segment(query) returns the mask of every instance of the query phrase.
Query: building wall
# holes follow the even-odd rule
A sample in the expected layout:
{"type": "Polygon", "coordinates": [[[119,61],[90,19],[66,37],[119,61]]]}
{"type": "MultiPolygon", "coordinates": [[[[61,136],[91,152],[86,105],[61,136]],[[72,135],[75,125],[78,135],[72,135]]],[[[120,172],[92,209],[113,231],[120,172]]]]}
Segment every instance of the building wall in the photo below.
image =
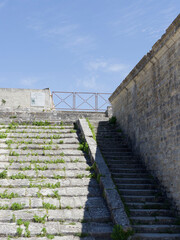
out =
{"type": "Polygon", "coordinates": [[[50,90],[48,89],[39,90],[37,89],[25,89],[5,88],[0,88],[0,110],[3,111],[19,110],[30,111],[36,111],[49,110],[53,108],[53,103],[50,90]]]}
{"type": "Polygon", "coordinates": [[[180,14],[169,27],[166,32],[158,42],[153,46],[151,51],[139,62],[131,72],[110,97],[110,101],[113,108],[113,115],[115,115],[120,126],[124,132],[129,138],[135,151],[140,154],[146,165],[159,180],[164,187],[168,196],[172,198],[180,211],[180,14]]]}

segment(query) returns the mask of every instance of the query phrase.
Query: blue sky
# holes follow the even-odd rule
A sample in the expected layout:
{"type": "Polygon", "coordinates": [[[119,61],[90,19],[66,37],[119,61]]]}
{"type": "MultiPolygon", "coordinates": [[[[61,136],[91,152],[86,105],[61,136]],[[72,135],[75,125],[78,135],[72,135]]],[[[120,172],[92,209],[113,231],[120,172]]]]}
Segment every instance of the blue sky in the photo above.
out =
{"type": "Polygon", "coordinates": [[[53,91],[74,91],[113,92],[130,71],[145,54],[150,50],[152,46],[161,36],[165,30],[179,13],[180,5],[180,0],[0,0],[0,87],[4,88],[8,87],[17,88],[36,88],[41,89],[49,87],[53,91]]]}

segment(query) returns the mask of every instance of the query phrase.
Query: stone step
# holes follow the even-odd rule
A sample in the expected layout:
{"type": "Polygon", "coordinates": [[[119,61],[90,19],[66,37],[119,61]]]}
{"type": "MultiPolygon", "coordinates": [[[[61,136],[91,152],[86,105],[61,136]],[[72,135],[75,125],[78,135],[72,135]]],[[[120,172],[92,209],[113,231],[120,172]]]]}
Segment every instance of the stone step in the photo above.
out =
{"type": "Polygon", "coordinates": [[[59,159],[63,159],[66,162],[88,162],[88,164],[90,160],[89,159],[87,156],[62,156],[44,156],[40,155],[40,156],[29,155],[23,156],[25,155],[16,156],[0,155],[0,162],[16,162],[23,163],[27,162],[36,163],[34,162],[38,163],[42,162],[47,163],[53,161],[55,161],[59,159]]]}
{"type": "Polygon", "coordinates": [[[106,160],[108,164],[108,166],[113,166],[115,163],[115,165],[120,164],[129,164],[127,165],[134,164],[139,164],[139,162],[137,158],[129,157],[119,157],[119,159],[110,158],[106,158],[106,160]]]}
{"type": "Polygon", "coordinates": [[[122,184],[116,183],[116,186],[120,189],[129,189],[133,190],[137,189],[141,190],[148,189],[156,189],[157,187],[157,185],[148,183],[149,184],[139,184],[135,183],[131,184],[120,183],[122,184]]]}
{"type": "MultiPolygon", "coordinates": [[[[150,233],[179,233],[180,231],[180,226],[178,225],[160,225],[157,224],[153,225],[133,225],[133,229],[137,232],[150,233]]],[[[179,235],[180,237],[180,234],[179,235]]]]}
{"type": "Polygon", "coordinates": [[[10,150],[1,149],[0,152],[1,155],[5,155],[14,156],[18,154],[21,155],[37,155],[50,156],[48,155],[55,156],[65,156],[63,155],[70,156],[82,156],[85,154],[80,150],[73,150],[69,149],[57,150],[37,150],[37,149],[30,151],[32,150],[25,150],[17,149],[9,151],[10,150]]]}
{"type": "Polygon", "coordinates": [[[122,155],[118,156],[105,156],[107,157],[103,156],[107,159],[106,160],[111,162],[118,161],[116,162],[120,161],[124,161],[122,160],[127,161],[126,163],[128,163],[128,160],[131,164],[131,162],[136,161],[137,162],[138,161],[138,157],[133,155],[132,156],[130,155],[122,155]]]}
{"type": "Polygon", "coordinates": [[[150,202],[140,203],[137,203],[129,202],[125,204],[131,209],[169,209],[170,207],[171,206],[167,203],[160,202],[154,203],[150,202]]]}
{"type": "Polygon", "coordinates": [[[6,209],[11,209],[12,204],[15,203],[21,204],[23,205],[23,209],[32,209],[36,208],[41,209],[45,208],[45,204],[49,204],[53,205],[52,208],[63,209],[68,209],[77,208],[81,209],[90,208],[96,208],[97,206],[101,206],[102,208],[106,208],[106,204],[103,198],[101,197],[89,197],[85,196],[69,197],[59,196],[54,195],[54,197],[46,197],[40,198],[32,197],[34,198],[28,197],[19,198],[5,199],[0,199],[0,206],[2,207],[4,206],[8,208],[6,209]]]}
{"type": "Polygon", "coordinates": [[[117,160],[117,157],[122,156],[128,156],[132,157],[133,156],[132,152],[112,152],[114,153],[108,152],[103,152],[103,155],[105,158],[108,157],[114,158],[114,156],[117,160]]]}
{"type": "MultiPolygon", "coordinates": [[[[67,124],[62,125],[58,125],[54,126],[56,125],[42,126],[38,126],[29,124],[25,125],[18,124],[18,125],[14,127],[17,129],[24,129],[22,130],[29,129],[53,129],[51,130],[56,129],[70,129],[74,128],[74,124],[66,125],[67,124]]],[[[9,126],[11,125],[4,124],[6,125],[1,125],[0,123],[0,129],[10,129],[9,126]]]]}
{"type": "Polygon", "coordinates": [[[132,238],[132,240],[140,240],[138,239],[145,240],[153,240],[151,239],[156,240],[179,240],[180,238],[180,234],[176,234],[162,233],[136,233],[132,238]]]}
{"type": "MultiPolygon", "coordinates": [[[[64,149],[68,149],[73,150],[78,148],[79,146],[79,144],[75,143],[67,144],[63,144],[65,143],[61,144],[57,143],[58,144],[50,144],[46,145],[44,144],[40,145],[42,144],[36,144],[32,143],[34,144],[20,144],[22,145],[16,144],[11,144],[10,149],[11,147],[11,151],[14,150],[18,149],[25,150],[30,149],[34,150],[39,149],[45,150],[49,149],[51,150],[64,149]]],[[[3,149],[8,149],[8,146],[5,144],[0,144],[0,148],[2,149],[5,148],[3,149]]]]}
{"type": "Polygon", "coordinates": [[[125,147],[120,147],[118,148],[113,148],[115,149],[111,148],[106,148],[105,150],[101,150],[102,153],[105,154],[111,153],[113,156],[115,154],[120,155],[120,154],[125,152],[132,153],[132,152],[129,148],[125,147]]]}
{"type": "MultiPolygon", "coordinates": [[[[82,240],[82,237],[78,237],[73,235],[61,236],[60,235],[62,234],[58,234],[58,236],[54,236],[54,238],[52,239],[57,240],[82,240]]],[[[48,238],[44,237],[34,236],[36,237],[28,237],[28,240],[45,240],[48,238]]],[[[100,240],[100,238],[95,237],[91,237],[91,236],[89,237],[83,237],[83,240],[100,240]]],[[[18,240],[16,239],[23,240],[27,240],[27,238],[25,237],[19,237],[21,238],[14,237],[9,238],[12,240],[18,240]]],[[[1,237],[1,240],[7,240],[7,237],[1,237]]],[[[79,233],[74,234],[80,236],[82,235],[79,233]]],[[[72,225],[72,223],[69,223],[69,225],[72,225]]],[[[106,239],[108,238],[103,237],[106,239]]],[[[50,239],[50,236],[49,237],[50,239]]]]}
{"type": "Polygon", "coordinates": [[[116,168],[112,167],[110,168],[113,174],[117,173],[121,173],[119,174],[124,173],[146,173],[147,174],[146,170],[143,168],[122,168],[118,167],[116,168]]]}
{"type": "Polygon", "coordinates": [[[165,216],[172,217],[173,215],[172,211],[165,209],[130,209],[130,215],[133,216],[137,216],[135,217],[142,216],[165,216]]]}
{"type": "Polygon", "coordinates": [[[4,143],[4,144],[9,140],[13,141],[13,143],[18,144],[20,146],[21,144],[25,144],[27,146],[32,143],[35,144],[59,144],[60,141],[63,141],[63,144],[79,144],[79,140],[76,138],[63,138],[63,140],[61,139],[43,139],[31,138],[33,139],[29,138],[15,138],[17,139],[13,138],[14,139],[7,138],[4,138],[0,139],[0,144],[4,143]]]}
{"type": "Polygon", "coordinates": [[[118,163],[110,164],[108,161],[108,166],[109,166],[111,170],[119,168],[126,169],[126,168],[137,169],[135,168],[139,169],[137,168],[143,168],[143,165],[140,163],[134,164],[136,163],[120,163],[116,164],[118,163]]]}
{"type": "MultiPolygon", "coordinates": [[[[89,223],[69,222],[65,221],[64,223],[48,221],[43,224],[42,223],[38,223],[30,222],[29,226],[28,228],[32,237],[35,236],[42,234],[42,228],[46,229],[45,237],[49,234],[52,235],[65,235],[69,237],[69,235],[73,235],[76,236],[76,234],[80,236],[81,234],[79,233],[84,233],[84,236],[101,237],[106,239],[108,238],[109,240],[112,230],[112,225],[107,223],[89,223]]],[[[17,236],[17,228],[20,227],[15,223],[1,223],[0,228],[0,235],[3,236],[17,236]]],[[[25,236],[26,231],[24,225],[19,226],[21,227],[23,229],[22,234],[22,236],[25,236]]],[[[69,239],[77,239],[75,238],[66,238],[69,239]]],[[[63,239],[63,238],[60,237],[60,239],[63,239]]],[[[59,238],[55,237],[55,238],[59,239],[59,238]]],[[[43,239],[47,239],[49,238],[45,238],[43,239]]]]}
{"type": "Polygon", "coordinates": [[[0,221],[1,222],[2,222],[0,225],[1,227],[3,222],[12,222],[14,218],[17,219],[21,219],[24,221],[34,221],[34,216],[36,215],[40,217],[46,216],[48,217],[45,217],[45,221],[70,221],[75,222],[79,221],[94,222],[107,222],[111,221],[110,214],[107,208],[102,208],[96,207],[98,208],[94,208],[78,209],[59,209],[53,210],[49,209],[47,214],[46,209],[39,209],[41,210],[35,209],[31,209],[27,210],[27,209],[11,211],[12,210],[1,210],[0,221]]]}
{"type": "Polygon", "coordinates": [[[17,175],[22,175],[26,176],[22,178],[36,178],[44,176],[42,177],[45,178],[52,178],[56,179],[56,176],[60,176],[63,178],[75,178],[90,177],[90,172],[85,170],[72,170],[74,171],[62,169],[61,170],[55,169],[57,170],[43,170],[39,169],[39,166],[37,166],[37,170],[27,170],[23,171],[15,170],[7,170],[7,176],[10,178],[15,179],[17,175]]]}
{"type": "Polygon", "coordinates": [[[161,216],[149,216],[147,217],[142,216],[138,217],[130,217],[130,218],[134,224],[143,225],[149,224],[148,225],[152,224],[152,225],[156,224],[167,225],[167,224],[172,225],[170,224],[174,225],[178,224],[177,219],[175,217],[161,216]]]}
{"type": "Polygon", "coordinates": [[[146,173],[140,173],[142,172],[138,173],[139,172],[131,173],[125,173],[121,172],[123,173],[112,173],[112,176],[115,178],[144,178],[148,177],[148,174],[146,173]]]}
{"type": "Polygon", "coordinates": [[[142,196],[136,195],[138,196],[134,195],[123,195],[124,200],[127,202],[133,202],[135,203],[140,202],[138,203],[147,202],[154,202],[152,203],[156,202],[163,201],[163,198],[159,196],[152,195],[146,196],[142,196]]]}
{"type": "Polygon", "coordinates": [[[38,195],[43,196],[54,196],[54,191],[58,191],[56,192],[61,196],[72,197],[79,196],[98,197],[102,195],[101,191],[96,187],[95,189],[92,185],[92,187],[88,187],[88,188],[83,186],[81,187],[57,187],[52,186],[51,188],[52,184],[49,189],[48,186],[43,188],[39,188],[39,184],[33,183],[32,182],[32,187],[26,188],[19,188],[21,187],[15,188],[0,188],[0,194],[7,193],[9,196],[11,193],[18,194],[18,197],[37,197],[38,195]]]}
{"type": "Polygon", "coordinates": [[[156,195],[158,195],[156,194],[160,192],[156,189],[123,189],[119,188],[120,193],[123,195],[130,196],[128,195],[135,196],[145,196],[154,195],[152,194],[156,195]]]}
{"type": "Polygon", "coordinates": [[[15,137],[15,139],[20,138],[22,139],[29,138],[46,139],[55,139],[72,138],[77,138],[77,134],[75,133],[58,134],[38,134],[38,135],[35,133],[7,133],[7,138],[12,138],[12,141],[15,137]]]}
{"type": "Polygon", "coordinates": [[[115,183],[118,184],[154,184],[154,180],[151,178],[146,178],[148,177],[144,178],[127,178],[129,177],[125,178],[125,177],[123,178],[114,178],[115,183]]]}
{"type": "Polygon", "coordinates": [[[58,163],[54,164],[38,163],[21,163],[15,162],[10,165],[9,164],[8,162],[1,162],[0,168],[0,172],[4,170],[7,166],[9,170],[13,170],[17,169],[22,170],[28,169],[27,170],[30,168],[31,169],[36,169],[38,167],[43,168],[47,167],[47,170],[64,170],[62,169],[71,170],[90,170],[90,165],[84,162],[78,163],[80,162],[74,163],[69,162],[67,163],[58,163]]]}
{"type": "Polygon", "coordinates": [[[24,129],[18,128],[20,129],[0,129],[1,134],[2,132],[7,133],[5,132],[12,134],[13,132],[13,134],[17,133],[15,134],[24,133],[22,134],[27,133],[35,133],[39,135],[40,134],[44,134],[48,133],[53,134],[58,134],[75,132],[77,131],[72,128],[65,129],[61,128],[63,129],[34,129],[30,128],[24,129]]]}
{"type": "Polygon", "coordinates": [[[98,184],[95,178],[80,178],[62,179],[57,179],[59,180],[53,179],[43,179],[43,182],[41,178],[34,179],[34,181],[27,179],[0,179],[0,191],[2,194],[1,188],[22,188],[29,187],[31,183],[32,184],[40,186],[42,186],[42,188],[48,184],[54,185],[58,183],[60,183],[60,187],[84,187],[82,186],[98,188],[98,184]]]}

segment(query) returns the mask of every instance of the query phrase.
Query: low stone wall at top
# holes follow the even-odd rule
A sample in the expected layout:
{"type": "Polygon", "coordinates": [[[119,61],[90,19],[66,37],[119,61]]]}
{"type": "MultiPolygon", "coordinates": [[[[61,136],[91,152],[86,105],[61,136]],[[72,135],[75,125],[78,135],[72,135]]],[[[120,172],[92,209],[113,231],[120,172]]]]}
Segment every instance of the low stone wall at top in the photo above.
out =
{"type": "Polygon", "coordinates": [[[152,174],[156,176],[164,187],[168,196],[174,200],[178,209],[180,210],[180,14],[169,27],[160,40],[156,42],[149,53],[145,56],[141,60],[114,92],[109,99],[113,108],[113,115],[115,115],[118,123],[124,132],[129,138],[135,151],[140,154],[147,167],[151,170],[152,174]]]}
{"type": "Polygon", "coordinates": [[[50,90],[48,89],[41,89],[43,90],[35,89],[26,89],[6,88],[0,88],[0,111],[10,111],[14,110],[21,111],[36,111],[49,110],[53,109],[54,106],[50,90]]]}

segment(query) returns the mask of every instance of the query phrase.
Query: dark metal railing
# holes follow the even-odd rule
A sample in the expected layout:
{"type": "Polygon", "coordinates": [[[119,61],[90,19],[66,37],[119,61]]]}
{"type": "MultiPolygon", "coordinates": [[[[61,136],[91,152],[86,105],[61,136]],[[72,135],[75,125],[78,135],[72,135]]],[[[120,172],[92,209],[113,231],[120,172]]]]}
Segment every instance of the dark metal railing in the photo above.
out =
{"type": "Polygon", "coordinates": [[[93,111],[97,112],[106,110],[107,106],[110,106],[110,102],[108,100],[109,96],[110,98],[111,93],[103,93],[83,92],[68,92],[52,91],[52,96],[54,104],[56,110],[60,110],[79,111],[93,111]]]}

